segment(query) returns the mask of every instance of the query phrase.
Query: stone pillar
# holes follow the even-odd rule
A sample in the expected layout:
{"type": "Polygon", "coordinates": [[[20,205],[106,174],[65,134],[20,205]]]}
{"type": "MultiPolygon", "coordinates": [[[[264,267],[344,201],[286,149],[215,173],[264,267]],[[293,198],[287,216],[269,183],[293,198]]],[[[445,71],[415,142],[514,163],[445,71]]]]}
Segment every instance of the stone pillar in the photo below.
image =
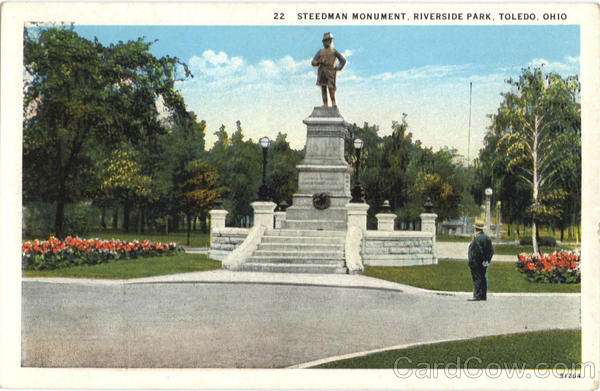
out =
{"type": "Polygon", "coordinates": [[[254,210],[254,226],[262,225],[271,230],[274,226],[274,210],[276,207],[276,203],[269,201],[256,201],[250,204],[254,210]]]}
{"type": "Polygon", "coordinates": [[[487,236],[491,235],[491,197],[493,193],[492,189],[488,187],[485,191],[485,197],[486,195],[485,204],[485,221],[484,232],[487,236]]]}
{"type": "Polygon", "coordinates": [[[349,203],[346,205],[348,216],[348,222],[347,220],[348,227],[353,226],[359,228],[365,232],[367,228],[367,212],[369,208],[369,205],[365,203],[349,203]]]}
{"type": "Polygon", "coordinates": [[[434,260],[434,263],[437,264],[437,260],[436,237],[436,224],[437,214],[433,213],[420,213],[421,223],[421,231],[428,232],[432,233],[432,248],[434,260]]]}
{"type": "Polygon", "coordinates": [[[225,225],[226,217],[228,213],[229,212],[223,209],[214,209],[209,211],[211,224],[210,223],[210,228],[211,234],[215,228],[225,228],[225,225]]]}
{"type": "Polygon", "coordinates": [[[497,203],[497,220],[495,236],[498,240],[499,239],[501,238],[502,226],[501,204],[501,203],[499,200],[497,203]]]}
{"type": "Polygon", "coordinates": [[[393,213],[379,213],[375,215],[378,223],[377,228],[378,231],[394,231],[394,222],[397,216],[393,213]]]}
{"type": "Polygon", "coordinates": [[[275,227],[276,229],[280,229],[284,228],[285,223],[286,219],[286,212],[284,211],[276,211],[278,212],[274,212],[275,220],[275,227]]]}

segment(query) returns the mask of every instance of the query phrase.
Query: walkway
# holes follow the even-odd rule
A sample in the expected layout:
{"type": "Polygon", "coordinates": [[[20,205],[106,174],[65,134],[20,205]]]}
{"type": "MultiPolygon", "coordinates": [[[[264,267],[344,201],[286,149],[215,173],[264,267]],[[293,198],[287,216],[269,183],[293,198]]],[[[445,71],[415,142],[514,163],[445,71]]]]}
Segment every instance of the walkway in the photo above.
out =
{"type": "MultiPolygon", "coordinates": [[[[468,261],[468,248],[470,243],[466,242],[438,242],[436,243],[437,247],[437,251],[439,259],[446,259],[461,260],[468,261]]],[[[505,255],[495,254],[492,259],[493,262],[517,262],[517,255],[505,255]]]]}
{"type": "Polygon", "coordinates": [[[23,346],[25,366],[58,367],[245,367],[263,368],[285,367],[327,357],[403,344],[442,339],[454,339],[534,330],[580,328],[580,294],[489,294],[487,302],[467,302],[470,293],[446,293],[434,292],[358,275],[303,275],[233,272],[218,270],[121,281],[109,281],[54,279],[23,279],[23,346]]]}

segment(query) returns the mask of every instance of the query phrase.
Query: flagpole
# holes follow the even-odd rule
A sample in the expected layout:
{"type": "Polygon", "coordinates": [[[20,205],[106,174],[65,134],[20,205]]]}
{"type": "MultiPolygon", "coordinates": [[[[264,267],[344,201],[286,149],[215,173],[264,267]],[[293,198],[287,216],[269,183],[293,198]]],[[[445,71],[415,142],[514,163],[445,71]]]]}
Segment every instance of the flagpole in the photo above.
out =
{"type": "Polygon", "coordinates": [[[470,82],[470,88],[469,107],[469,118],[468,137],[468,157],[467,155],[468,162],[468,166],[470,166],[470,147],[471,127],[471,117],[472,97],[472,82],[470,82]]]}

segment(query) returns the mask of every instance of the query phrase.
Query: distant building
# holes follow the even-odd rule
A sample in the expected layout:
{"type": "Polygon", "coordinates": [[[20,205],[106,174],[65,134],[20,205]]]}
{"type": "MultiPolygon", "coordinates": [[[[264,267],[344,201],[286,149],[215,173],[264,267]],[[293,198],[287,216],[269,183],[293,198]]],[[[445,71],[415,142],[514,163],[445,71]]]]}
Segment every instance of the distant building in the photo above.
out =
{"type": "Polygon", "coordinates": [[[465,235],[474,233],[474,229],[473,225],[467,217],[462,219],[452,219],[444,221],[441,225],[440,234],[453,235],[465,235]]]}

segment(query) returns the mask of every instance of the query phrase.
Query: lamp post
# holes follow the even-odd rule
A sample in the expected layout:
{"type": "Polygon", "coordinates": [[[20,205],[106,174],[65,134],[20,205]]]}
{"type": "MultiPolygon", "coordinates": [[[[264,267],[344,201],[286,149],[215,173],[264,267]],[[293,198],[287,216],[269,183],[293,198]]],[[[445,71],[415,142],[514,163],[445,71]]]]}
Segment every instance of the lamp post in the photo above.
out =
{"type": "Polygon", "coordinates": [[[352,198],[350,202],[355,203],[364,203],[363,194],[363,190],[360,184],[359,179],[360,160],[361,150],[364,144],[363,140],[359,138],[355,138],[353,145],[354,144],[356,158],[355,167],[355,183],[353,187],[351,192],[352,198]]]}
{"type": "Polygon", "coordinates": [[[268,148],[270,144],[270,141],[268,137],[265,136],[259,139],[259,144],[262,149],[263,155],[263,164],[262,179],[262,183],[259,189],[258,196],[258,201],[269,201],[269,191],[266,185],[266,172],[267,154],[268,148]]]}

